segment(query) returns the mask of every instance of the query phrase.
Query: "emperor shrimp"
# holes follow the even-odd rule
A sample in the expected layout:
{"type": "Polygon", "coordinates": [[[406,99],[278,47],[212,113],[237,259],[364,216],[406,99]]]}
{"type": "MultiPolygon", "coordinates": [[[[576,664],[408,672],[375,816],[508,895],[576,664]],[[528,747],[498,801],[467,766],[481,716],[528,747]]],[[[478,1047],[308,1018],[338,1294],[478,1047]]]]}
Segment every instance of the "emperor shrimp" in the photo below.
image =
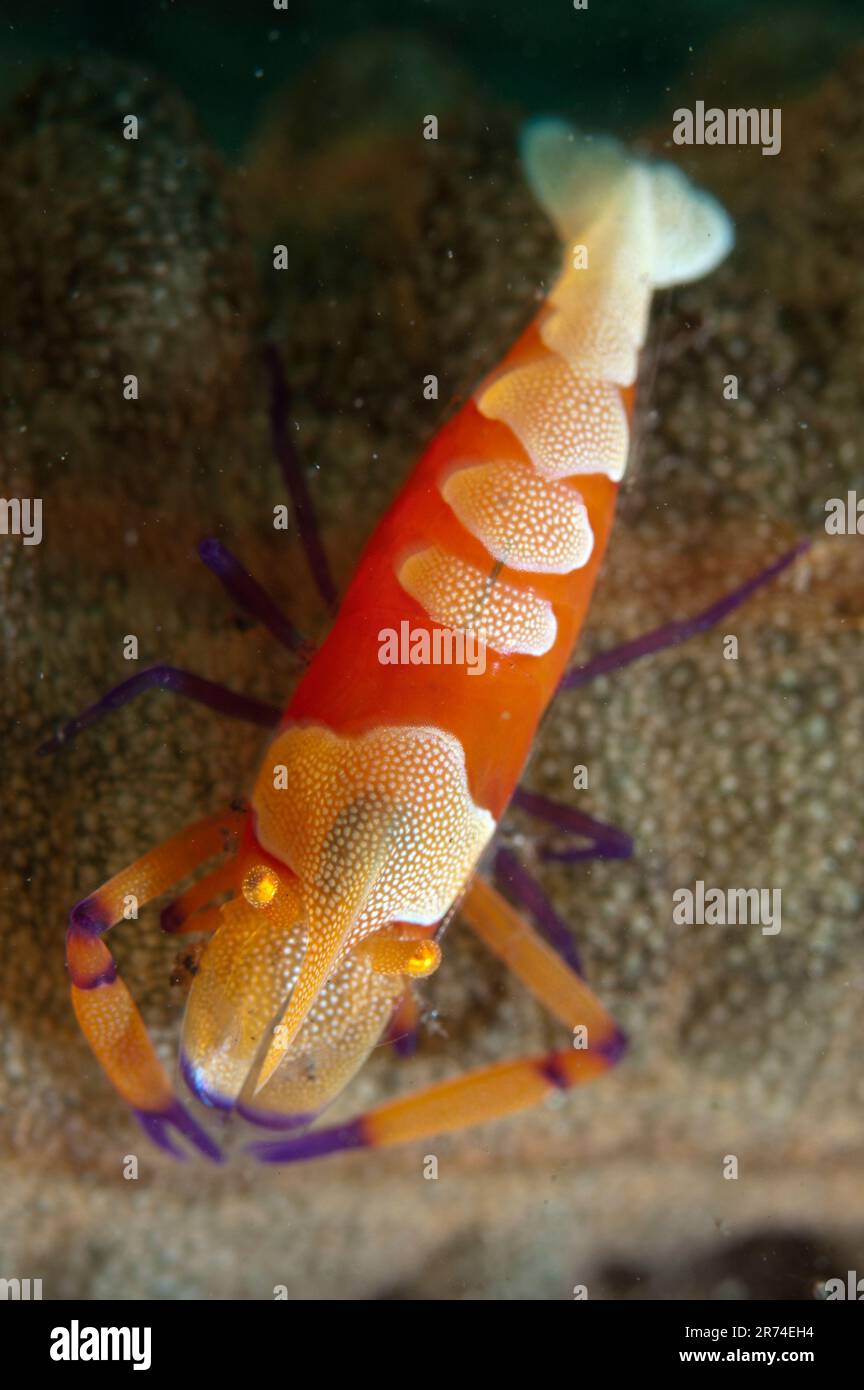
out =
{"type": "MultiPolygon", "coordinates": [[[[721,207],[673,166],[632,157],[613,139],[582,137],[558,121],[540,121],[522,135],[527,179],[564,242],[563,265],[540,310],[498,366],[432,440],[368,543],[328,636],[308,665],[282,714],[168,666],[142,672],[66,726],[47,746],[53,750],[107,710],[154,685],[173,688],[220,710],[275,726],[248,802],[199,821],[122,870],[73,909],[66,939],[72,1003],[92,1053],[155,1142],[182,1158],[181,1137],[213,1161],[223,1156],[214,1136],[176,1094],[104,939],[131,894],[143,906],[227,849],[229,856],[162,912],[166,930],[207,934],[189,990],[178,1070],[202,1106],[281,1133],[250,1146],[264,1162],[291,1162],[349,1149],[396,1144],[506,1116],[603,1074],[623,1056],[624,1035],[582,980],[569,933],[510,851],[487,852],[514,794],[528,812],[594,836],[598,853],[627,854],[627,836],[517,788],[540,720],[556,691],[703,629],[792,561],[795,551],[695,618],[664,628],[573,673],[567,670],[598,576],[628,455],[637,369],[653,291],[696,279],[716,267],[733,245],[732,223],[721,207]],[[567,1030],[566,1046],[482,1067],[387,1102],[343,1125],[314,1125],[381,1040],[411,1028],[415,984],[440,967],[443,927],[457,907],[470,926],[567,1030]],[[406,631],[430,648],[445,635],[478,644],[483,662],[381,660],[385,634],[406,631]],[[515,908],[478,868],[482,859],[507,869],[515,908]]],[[[301,640],[263,590],[218,542],[209,541],[201,554],[236,598],[294,650],[301,640]]]]}

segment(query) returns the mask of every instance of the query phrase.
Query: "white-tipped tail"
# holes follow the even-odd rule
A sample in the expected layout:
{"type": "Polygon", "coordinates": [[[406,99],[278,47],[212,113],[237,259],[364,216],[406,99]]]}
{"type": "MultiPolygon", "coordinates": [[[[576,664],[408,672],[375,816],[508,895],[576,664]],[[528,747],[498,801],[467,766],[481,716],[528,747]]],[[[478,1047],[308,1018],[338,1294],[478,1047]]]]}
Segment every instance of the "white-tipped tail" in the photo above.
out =
{"type": "Polygon", "coordinates": [[[603,473],[617,483],[623,475],[628,457],[629,423],[621,391],[635,382],[654,289],[699,278],[719,263],[733,244],[732,222],[714,198],[694,186],[675,166],[635,158],[611,137],[585,137],[557,119],[529,123],[523,134],[523,157],[527,176],[537,198],[555,224],[565,246],[563,265],[539,316],[538,333],[547,352],[496,375],[479,389],[477,400],[480,412],[509,426],[541,477],[549,483],[581,474],[603,473]]]}
{"type": "Polygon", "coordinates": [[[523,131],[522,153],[526,174],[536,196],[566,241],[583,234],[616,204],[629,236],[636,233],[643,239],[643,252],[649,249],[650,283],[657,288],[697,279],[717,266],[734,244],[734,224],[715,198],[692,183],[674,164],[639,159],[629,154],[614,137],[583,136],[562,120],[542,119],[530,122],[523,131]]]}

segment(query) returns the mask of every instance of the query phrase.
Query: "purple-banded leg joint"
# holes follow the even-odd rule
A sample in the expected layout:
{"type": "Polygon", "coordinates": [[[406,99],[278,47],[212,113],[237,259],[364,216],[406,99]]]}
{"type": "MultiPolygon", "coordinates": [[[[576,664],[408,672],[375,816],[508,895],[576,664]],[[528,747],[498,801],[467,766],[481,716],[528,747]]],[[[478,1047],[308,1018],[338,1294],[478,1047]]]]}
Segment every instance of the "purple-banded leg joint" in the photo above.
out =
{"type": "Polygon", "coordinates": [[[612,1066],[617,1065],[629,1049],[629,1040],[627,1035],[621,1028],[616,1028],[612,1035],[596,1046],[591,1045],[590,1050],[599,1055],[612,1066]]]}
{"type": "Polygon", "coordinates": [[[158,1147],[181,1161],[186,1159],[187,1154],[175,1141],[169,1130],[173,1128],[185,1137],[203,1156],[216,1163],[224,1162],[224,1157],[218,1146],[198,1123],[188,1113],[176,1099],[161,1111],[149,1111],[133,1107],[133,1112],[150,1140],[158,1147]]]}
{"type": "Polygon", "coordinates": [[[305,1161],[322,1157],[345,1150],[367,1147],[369,1143],[361,1117],[341,1125],[316,1131],[277,1142],[259,1141],[247,1147],[263,1163],[288,1163],[305,1161]]]}
{"type": "Polygon", "coordinates": [[[100,937],[111,925],[110,919],[98,902],[96,898],[92,896],[79,901],[72,909],[70,915],[69,932],[73,932],[82,937],[100,937]]]}

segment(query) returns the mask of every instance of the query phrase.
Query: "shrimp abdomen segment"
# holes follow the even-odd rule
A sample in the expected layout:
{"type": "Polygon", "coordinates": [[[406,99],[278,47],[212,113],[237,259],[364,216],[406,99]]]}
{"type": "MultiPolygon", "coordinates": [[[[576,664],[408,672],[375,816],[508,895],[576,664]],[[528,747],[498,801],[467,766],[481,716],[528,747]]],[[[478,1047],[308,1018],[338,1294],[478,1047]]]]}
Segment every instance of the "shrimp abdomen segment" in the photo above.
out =
{"type": "Polygon", "coordinates": [[[731,224],[719,205],[669,166],[634,159],[614,141],[582,138],[557,121],[529,126],[523,148],[528,178],[565,242],[563,266],[540,312],[502,362],[431,444],[368,545],[333,632],[285,712],[287,721],[313,720],[343,734],[364,733],[377,726],[412,724],[450,733],[464,750],[472,798],[498,820],[518,779],[539,721],[565,669],[584,619],[611,525],[618,486],[626,468],[635,375],[654,287],[700,275],[722,258],[732,242],[731,224]],[[423,660],[419,641],[393,662],[384,657],[386,638],[404,627],[429,637],[428,651],[442,630],[483,645],[483,662],[423,660]]]}

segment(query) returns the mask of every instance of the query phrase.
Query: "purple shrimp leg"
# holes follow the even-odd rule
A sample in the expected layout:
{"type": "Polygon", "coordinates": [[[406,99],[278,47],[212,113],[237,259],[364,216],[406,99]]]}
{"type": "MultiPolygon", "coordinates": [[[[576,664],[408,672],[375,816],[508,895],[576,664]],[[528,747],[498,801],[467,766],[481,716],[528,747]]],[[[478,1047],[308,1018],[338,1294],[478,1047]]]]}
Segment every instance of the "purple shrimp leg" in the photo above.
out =
{"type": "Polygon", "coordinates": [[[580,957],[567,926],[557,914],[538,883],[510,850],[502,847],[496,852],[493,863],[495,879],[500,891],[505,892],[521,908],[526,910],[549,943],[576,974],[583,977],[583,969],[580,957]]]}
{"type": "Polygon", "coordinates": [[[307,662],[311,659],[312,651],[311,645],[282,612],[274,601],[227,547],[217,537],[206,537],[198,546],[199,557],[217,578],[230,596],[241,608],[263,624],[272,635],[289,650],[300,655],[307,662]]]}
{"type": "Polygon", "coordinates": [[[578,688],[600,675],[619,669],[653,653],[679,644],[715,625],[739,606],[757,590],[770,582],[810,548],[810,541],[805,539],[735,589],[693,617],[668,623],[637,638],[601,653],[583,666],[573,668],[564,675],[558,687],[557,693],[578,688]]]}
{"type": "MultiPolygon", "coordinates": [[[[753,593],[771,581],[811,547],[809,540],[803,540],[737,588],[691,618],[675,621],[600,654],[591,661],[566,673],[559,685],[558,692],[578,688],[598,676],[621,668],[652,653],[677,645],[715,625],[744,602],[753,593]]],[[[541,861],[570,863],[599,858],[628,858],[633,853],[633,841],[627,833],[556,801],[518,788],[513,797],[514,805],[570,834],[587,839],[588,845],[560,848],[547,842],[540,845],[537,852],[541,861]]],[[[567,962],[581,975],[578,957],[566,926],[557,916],[537,883],[509,850],[501,848],[495,856],[495,872],[501,886],[506,885],[513,897],[532,915],[538,926],[567,962]]]]}
{"type": "Polygon", "coordinates": [[[328,609],[333,611],[336,605],[337,594],[318,529],[313,507],[300,461],[290,436],[288,415],[290,403],[281,357],[277,347],[272,342],[265,345],[265,354],[271,382],[271,432],[273,447],[291,497],[301,540],[313,578],[328,609]]]}
{"type": "Polygon", "coordinates": [[[420,1013],[415,993],[409,985],[398,1002],[385,1032],[385,1040],[399,1057],[408,1058],[414,1054],[419,1043],[420,1027],[420,1013]]]}
{"type": "Polygon", "coordinates": [[[517,787],[512,800],[513,805],[571,835],[582,837],[589,842],[587,846],[558,849],[545,842],[538,848],[538,857],[545,861],[558,862],[578,862],[595,858],[614,859],[630,858],[633,852],[633,839],[624,831],[559,802],[517,787]]]}
{"type": "Polygon", "coordinates": [[[60,728],[56,734],[36,750],[41,757],[56,752],[105,715],[147,691],[155,688],[173,691],[222,714],[272,729],[278,722],[282,712],[276,707],[238,693],[185,670],[167,665],[158,665],[140,672],[115,687],[99,700],[60,728]]]}

